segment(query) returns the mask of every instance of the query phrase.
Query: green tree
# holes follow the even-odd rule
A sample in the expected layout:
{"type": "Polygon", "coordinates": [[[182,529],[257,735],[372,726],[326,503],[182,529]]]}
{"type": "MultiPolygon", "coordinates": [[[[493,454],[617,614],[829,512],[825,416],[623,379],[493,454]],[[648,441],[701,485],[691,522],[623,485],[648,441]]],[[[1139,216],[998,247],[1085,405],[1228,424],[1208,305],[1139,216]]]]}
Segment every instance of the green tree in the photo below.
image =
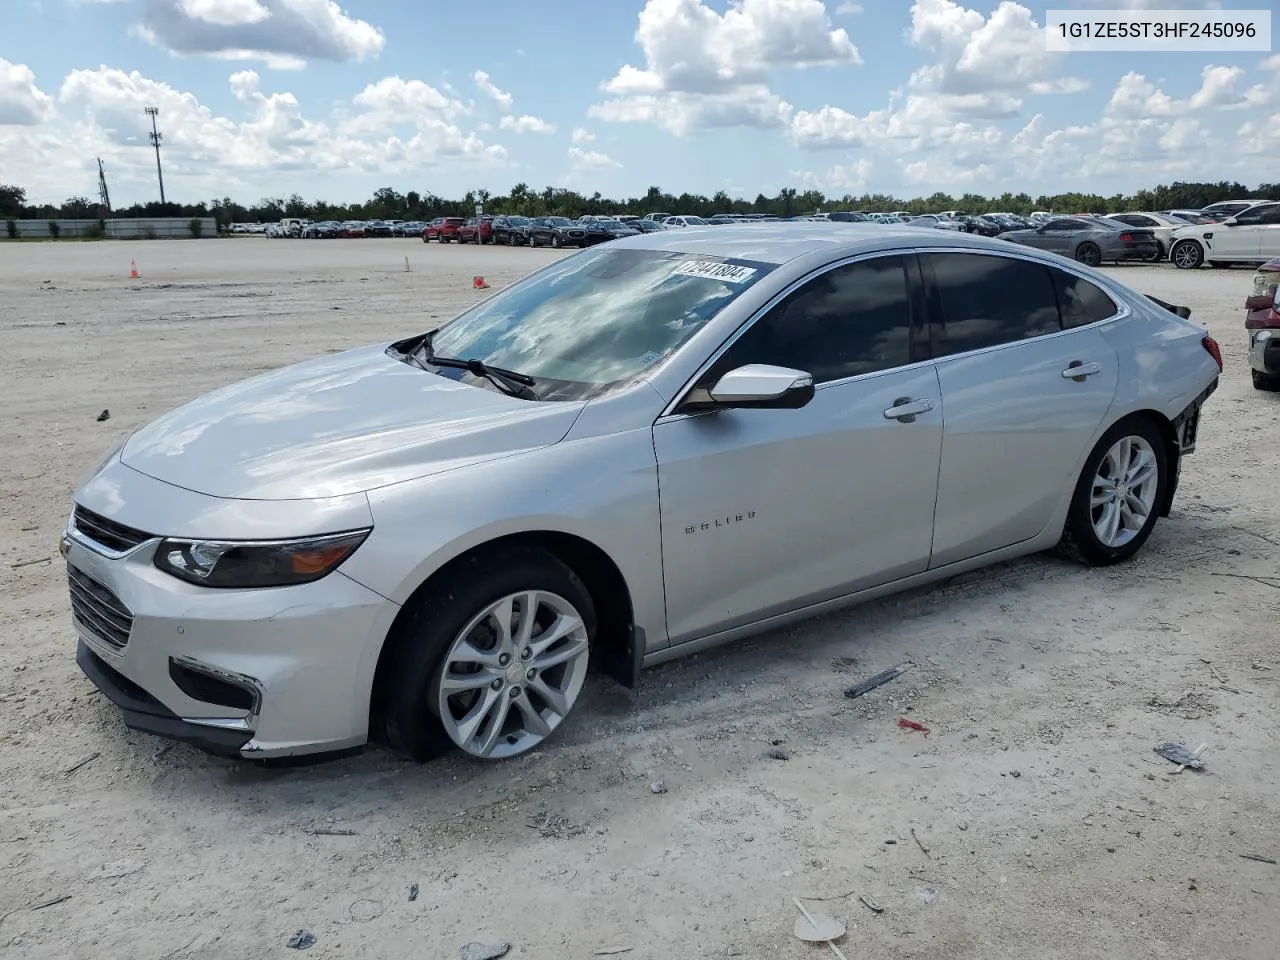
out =
{"type": "Polygon", "coordinates": [[[0,183],[0,216],[13,217],[21,216],[26,200],[26,190],[19,186],[0,183]]]}

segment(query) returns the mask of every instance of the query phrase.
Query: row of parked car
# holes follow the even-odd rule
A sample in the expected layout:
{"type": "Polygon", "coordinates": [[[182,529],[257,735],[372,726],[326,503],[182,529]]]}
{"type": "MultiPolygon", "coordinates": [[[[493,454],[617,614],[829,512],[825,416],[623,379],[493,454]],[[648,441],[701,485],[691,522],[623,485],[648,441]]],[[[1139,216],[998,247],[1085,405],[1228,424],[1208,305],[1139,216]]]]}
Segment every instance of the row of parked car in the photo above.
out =
{"type": "Polygon", "coordinates": [[[423,242],[493,244],[513,246],[586,247],[641,233],[701,226],[727,225],[782,221],[898,224],[991,236],[1061,254],[1092,266],[1106,262],[1172,262],[1181,269],[1259,263],[1280,255],[1280,201],[1238,200],[1216,203],[1199,210],[1062,215],[1040,210],[1026,217],[1009,212],[971,215],[962,210],[915,216],[906,211],[878,212],[844,211],[785,218],[755,214],[718,214],[707,218],[656,212],[641,216],[528,217],[511,215],[436,218],[428,222],[391,220],[328,222],[287,219],[267,227],[267,236],[319,239],[366,237],[419,237],[423,242]]]}

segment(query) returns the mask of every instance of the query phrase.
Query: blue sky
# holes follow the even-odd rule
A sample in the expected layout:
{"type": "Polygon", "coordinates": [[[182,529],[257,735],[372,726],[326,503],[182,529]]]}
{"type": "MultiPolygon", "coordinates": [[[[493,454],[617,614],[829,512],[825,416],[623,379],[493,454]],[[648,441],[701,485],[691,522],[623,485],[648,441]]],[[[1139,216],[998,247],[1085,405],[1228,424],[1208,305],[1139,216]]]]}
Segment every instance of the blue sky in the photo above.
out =
{"type": "MultiPolygon", "coordinates": [[[[674,192],[775,193],[781,186],[815,187],[835,196],[873,191],[897,194],[1089,191],[1112,193],[1179,179],[1280,180],[1280,56],[1264,53],[1048,54],[1043,39],[1044,6],[974,0],[828,0],[487,0],[478,4],[409,0],[5,0],[6,22],[0,37],[0,180],[17,182],[40,201],[95,193],[96,157],[104,158],[116,204],[153,199],[156,192],[144,105],[159,105],[168,197],[191,201],[229,194],[245,202],[293,192],[344,201],[366,198],[378,186],[455,196],[476,187],[500,194],[516,182],[632,196],[655,184],[674,192]]],[[[1267,2],[1057,0],[1051,7],[1266,8],[1267,2]]]]}

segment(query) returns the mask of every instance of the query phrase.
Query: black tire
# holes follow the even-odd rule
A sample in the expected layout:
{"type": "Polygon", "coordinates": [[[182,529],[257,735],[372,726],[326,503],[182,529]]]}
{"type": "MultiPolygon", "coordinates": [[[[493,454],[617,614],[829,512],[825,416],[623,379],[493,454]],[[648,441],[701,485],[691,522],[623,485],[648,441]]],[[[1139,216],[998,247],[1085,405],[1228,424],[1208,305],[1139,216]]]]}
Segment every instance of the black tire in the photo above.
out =
{"type": "Polygon", "coordinates": [[[1167,252],[1162,242],[1156,240],[1156,249],[1153,255],[1145,259],[1145,262],[1152,263],[1159,263],[1167,258],[1167,252]]]}
{"type": "Polygon", "coordinates": [[[442,659],[467,622],[487,605],[511,593],[531,589],[548,590],[571,602],[582,616],[590,643],[596,638],[596,614],[592,597],[578,575],[547,551],[532,547],[516,547],[477,552],[450,570],[417,599],[406,620],[388,640],[389,646],[379,667],[373,732],[382,736],[394,752],[407,759],[424,762],[456,749],[437,717],[438,685],[441,679],[442,659]]]}
{"type": "Polygon", "coordinates": [[[1101,261],[1101,252],[1097,245],[1091,242],[1086,242],[1081,244],[1076,248],[1075,255],[1076,261],[1080,262],[1090,267],[1096,267],[1100,265],[1101,261]]]}
{"type": "Polygon", "coordinates": [[[429,237],[424,233],[422,236],[422,240],[424,244],[429,243],[429,237]]]}
{"type": "Polygon", "coordinates": [[[560,249],[562,245],[559,235],[553,234],[552,236],[550,245],[556,249],[560,249]]]}
{"type": "Polygon", "coordinates": [[[1169,457],[1165,440],[1154,423],[1146,416],[1134,416],[1118,422],[1103,435],[1088,458],[1076,485],[1061,539],[1057,547],[1058,553],[1066,558],[1093,566],[1107,566],[1125,561],[1138,552],[1146,541],[1154,527],[1167,491],[1169,480],[1169,457]],[[1106,454],[1115,443],[1125,436],[1140,437],[1148,443],[1155,453],[1158,475],[1154,506],[1141,529],[1130,541],[1119,547],[1109,547],[1099,539],[1094,529],[1091,504],[1094,478],[1106,454]]]}
{"type": "Polygon", "coordinates": [[[1280,392],[1280,376],[1264,374],[1251,368],[1251,373],[1252,383],[1255,389],[1270,392],[1280,392]]]}
{"type": "Polygon", "coordinates": [[[1196,240],[1183,240],[1174,244],[1171,253],[1171,258],[1177,268],[1182,269],[1198,269],[1204,263],[1204,249],[1196,240]]]}

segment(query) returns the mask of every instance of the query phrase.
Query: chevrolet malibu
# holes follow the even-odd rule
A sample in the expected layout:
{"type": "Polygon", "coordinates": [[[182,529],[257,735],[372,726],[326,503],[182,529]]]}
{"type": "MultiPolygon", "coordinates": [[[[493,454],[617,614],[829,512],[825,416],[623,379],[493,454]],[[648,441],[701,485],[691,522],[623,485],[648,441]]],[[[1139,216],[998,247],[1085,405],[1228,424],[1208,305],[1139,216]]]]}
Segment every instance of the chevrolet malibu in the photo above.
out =
{"type": "Polygon", "coordinates": [[[125,437],[78,487],[63,543],[81,669],[121,709],[127,725],[227,755],[265,760],[342,754],[378,740],[419,761],[456,747],[478,759],[510,758],[537,747],[570,716],[592,666],[628,686],[646,666],[850,604],[1052,547],[1090,566],[1122,562],[1140,549],[1173,501],[1183,458],[1194,449],[1200,412],[1222,372],[1219,346],[1179,308],[1138,294],[1081,264],[996,240],[900,226],[800,223],[740,228],[696,227],[620,239],[558,260],[427,332],[290,366],[198,398],[125,437]]]}

